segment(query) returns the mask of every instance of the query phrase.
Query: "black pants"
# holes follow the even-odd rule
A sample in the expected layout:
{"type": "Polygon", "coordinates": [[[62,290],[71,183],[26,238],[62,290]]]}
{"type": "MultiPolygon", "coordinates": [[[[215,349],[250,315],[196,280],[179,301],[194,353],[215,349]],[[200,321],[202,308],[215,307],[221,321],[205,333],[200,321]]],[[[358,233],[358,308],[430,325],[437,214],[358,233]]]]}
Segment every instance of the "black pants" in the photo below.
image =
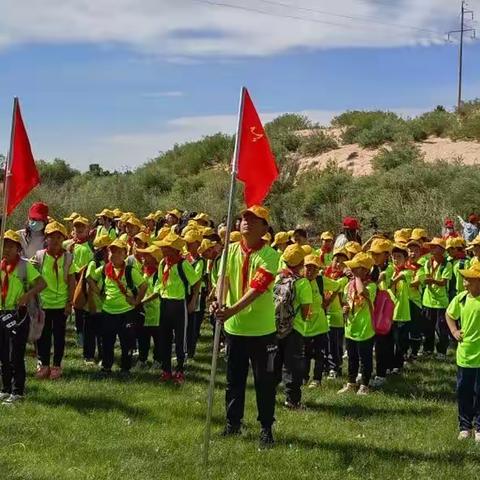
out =
{"type": "Polygon", "coordinates": [[[344,327],[330,327],[330,330],[328,334],[328,359],[327,361],[329,370],[334,370],[337,374],[341,374],[342,369],[344,348],[343,346],[344,340],[344,327]]]}
{"type": "Polygon", "coordinates": [[[417,305],[414,302],[410,301],[410,309],[411,317],[409,337],[410,341],[410,346],[412,355],[417,355],[421,345],[422,341],[422,335],[423,315],[423,310],[417,305]]]}
{"type": "Polygon", "coordinates": [[[404,363],[406,354],[408,349],[409,343],[410,322],[393,322],[392,330],[393,334],[394,345],[393,368],[403,368],[404,363]]]}
{"type": "Polygon", "coordinates": [[[346,338],[346,346],[348,354],[348,383],[355,383],[359,370],[362,375],[362,384],[368,386],[372,374],[373,366],[373,352],[374,338],[363,341],[356,341],[346,338]]]}
{"type": "Polygon", "coordinates": [[[324,333],[311,337],[304,337],[305,353],[305,367],[304,378],[307,382],[310,377],[311,362],[314,361],[314,367],[313,380],[321,382],[323,374],[326,355],[328,348],[328,334],[324,333]]]}
{"type": "Polygon", "coordinates": [[[188,358],[194,358],[195,353],[198,340],[200,333],[201,326],[203,319],[204,312],[199,311],[188,314],[187,337],[187,348],[188,358]]]}
{"type": "Polygon", "coordinates": [[[134,309],[128,312],[120,314],[109,314],[103,311],[102,328],[102,338],[103,352],[102,367],[106,370],[110,370],[114,362],[114,349],[117,336],[119,337],[121,352],[121,357],[120,366],[122,371],[129,371],[132,363],[132,358],[135,336],[135,321],[137,313],[134,309]]]}
{"type": "Polygon", "coordinates": [[[271,427],[274,421],[276,386],[275,361],[278,349],[276,335],[272,334],[258,337],[231,335],[226,334],[227,383],[225,401],[227,422],[232,425],[240,425],[244,415],[245,395],[249,364],[251,363],[253,373],[258,414],[257,420],[261,423],[262,427],[271,427]]]}
{"type": "Polygon", "coordinates": [[[63,359],[65,348],[66,324],[67,317],[65,314],[64,309],[45,309],[45,324],[41,335],[37,343],[37,350],[38,358],[42,366],[50,366],[50,362],[52,342],[52,335],[53,337],[53,366],[60,367],[63,359]]]}
{"type": "Polygon", "coordinates": [[[79,309],[75,309],[75,329],[77,334],[79,335],[83,335],[84,333],[85,321],[88,314],[85,310],[79,309]]]}
{"type": "Polygon", "coordinates": [[[161,345],[160,326],[143,326],[139,328],[138,335],[138,339],[139,355],[138,360],[141,362],[146,362],[150,351],[151,340],[153,340],[153,361],[161,362],[162,358],[161,353],[161,345]]]}
{"type": "Polygon", "coordinates": [[[468,368],[458,367],[457,376],[457,393],[459,426],[460,430],[471,430],[474,425],[476,432],[480,432],[480,368],[468,368]]]}
{"type": "Polygon", "coordinates": [[[283,380],[285,388],[286,401],[295,405],[299,404],[301,400],[301,389],[305,372],[305,348],[304,337],[298,331],[293,330],[287,337],[278,340],[278,354],[276,358],[276,369],[277,385],[283,380]]]}
{"type": "Polygon", "coordinates": [[[437,335],[436,349],[438,353],[446,355],[450,339],[449,329],[445,319],[446,309],[425,308],[424,341],[424,351],[426,352],[433,353],[435,345],[435,332],[437,335]]]}
{"type": "Polygon", "coordinates": [[[3,325],[0,325],[0,356],[2,379],[2,392],[17,395],[24,395],[26,374],[25,357],[26,346],[29,330],[30,318],[27,316],[23,323],[15,329],[15,333],[6,329],[3,325]]]}
{"type": "Polygon", "coordinates": [[[160,331],[159,333],[161,341],[161,348],[162,370],[171,373],[172,369],[172,348],[173,336],[175,339],[175,348],[177,360],[177,371],[183,372],[184,368],[184,364],[187,347],[186,325],[187,319],[186,301],[182,300],[161,299],[161,306],[160,331]]]}
{"type": "Polygon", "coordinates": [[[102,331],[103,313],[97,313],[93,314],[86,312],[84,319],[84,331],[83,356],[85,360],[94,360],[96,351],[98,354],[98,361],[102,360],[102,331]]]}
{"type": "Polygon", "coordinates": [[[382,377],[386,377],[387,370],[391,370],[393,367],[394,345],[393,329],[386,335],[376,335],[374,343],[375,345],[376,374],[377,376],[382,377]]]}

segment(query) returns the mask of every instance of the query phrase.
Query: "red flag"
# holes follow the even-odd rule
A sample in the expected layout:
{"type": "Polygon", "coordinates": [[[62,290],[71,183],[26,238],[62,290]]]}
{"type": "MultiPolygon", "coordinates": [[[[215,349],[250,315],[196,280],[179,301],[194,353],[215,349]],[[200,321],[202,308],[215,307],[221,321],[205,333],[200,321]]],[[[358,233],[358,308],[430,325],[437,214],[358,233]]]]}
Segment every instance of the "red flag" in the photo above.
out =
{"type": "Polygon", "coordinates": [[[244,192],[245,202],[248,207],[261,204],[267,195],[273,183],[278,176],[278,171],[275,159],[270,148],[269,142],[255,108],[247,90],[245,88],[243,100],[243,113],[240,119],[241,125],[241,134],[238,146],[239,150],[237,178],[245,184],[244,192]]]}
{"type": "Polygon", "coordinates": [[[38,171],[36,167],[30,144],[21,115],[18,99],[15,99],[14,106],[14,115],[12,129],[12,137],[10,151],[10,171],[8,187],[8,196],[6,206],[7,215],[10,215],[18,205],[28,194],[32,189],[40,183],[40,179],[38,171]]]}

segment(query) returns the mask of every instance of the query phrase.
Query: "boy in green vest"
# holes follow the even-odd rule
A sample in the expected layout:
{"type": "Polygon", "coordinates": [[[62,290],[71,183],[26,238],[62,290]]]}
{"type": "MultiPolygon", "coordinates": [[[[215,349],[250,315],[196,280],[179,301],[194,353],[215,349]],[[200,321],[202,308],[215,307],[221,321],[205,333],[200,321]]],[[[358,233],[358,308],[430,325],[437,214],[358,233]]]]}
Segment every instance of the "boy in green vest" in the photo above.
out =
{"type": "Polygon", "coordinates": [[[473,427],[475,431],[474,437],[476,442],[480,444],[480,314],[480,262],[467,269],[458,270],[464,279],[466,291],[459,294],[453,299],[447,309],[446,318],[451,334],[458,343],[456,354],[456,359],[458,367],[457,378],[457,399],[458,403],[459,439],[463,440],[471,437],[473,427]]]}
{"type": "Polygon", "coordinates": [[[31,263],[20,257],[22,247],[20,234],[8,229],[5,233],[3,240],[3,258],[0,265],[0,278],[1,282],[0,305],[0,359],[2,378],[2,388],[0,392],[0,400],[5,404],[9,405],[23,399],[25,391],[26,370],[25,365],[25,353],[30,324],[30,320],[27,310],[27,305],[46,287],[46,283],[31,263]],[[11,315],[17,315],[14,320],[11,315]]]}
{"type": "Polygon", "coordinates": [[[114,219],[115,215],[112,211],[108,209],[103,209],[101,213],[94,215],[97,217],[99,225],[96,230],[96,237],[101,237],[99,236],[107,235],[113,240],[117,237],[116,230],[114,224],[114,219]]]}

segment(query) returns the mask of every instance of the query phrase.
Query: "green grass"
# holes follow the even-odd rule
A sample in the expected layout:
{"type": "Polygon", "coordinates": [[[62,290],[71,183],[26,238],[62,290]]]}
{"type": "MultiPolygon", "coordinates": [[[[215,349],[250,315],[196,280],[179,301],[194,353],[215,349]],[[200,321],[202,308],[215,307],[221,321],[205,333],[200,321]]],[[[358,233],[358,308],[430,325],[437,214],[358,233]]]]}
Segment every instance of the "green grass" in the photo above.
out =
{"type": "MultiPolygon", "coordinates": [[[[292,412],[282,409],[283,394],[279,392],[275,428],[276,446],[270,451],[259,451],[257,445],[258,430],[254,392],[250,382],[247,394],[246,429],[242,438],[223,439],[220,435],[224,420],[223,394],[225,385],[224,362],[220,360],[214,410],[210,464],[206,472],[202,465],[202,446],[210,356],[206,338],[201,345],[197,360],[189,366],[187,383],[180,388],[158,384],[158,374],[150,371],[133,375],[125,380],[118,376],[102,381],[83,367],[78,350],[70,343],[67,350],[65,378],[55,383],[28,379],[28,399],[24,404],[0,409],[0,478],[5,480],[82,479],[137,480],[178,478],[189,479],[219,478],[224,479],[378,479],[466,479],[478,477],[480,450],[473,442],[459,443],[456,439],[455,369],[453,364],[418,363],[402,378],[391,379],[384,392],[365,397],[335,395],[342,381],[328,381],[317,391],[306,390],[304,396],[308,411],[292,412]]],[[[34,359],[28,358],[29,372],[33,371],[34,359]]]]}

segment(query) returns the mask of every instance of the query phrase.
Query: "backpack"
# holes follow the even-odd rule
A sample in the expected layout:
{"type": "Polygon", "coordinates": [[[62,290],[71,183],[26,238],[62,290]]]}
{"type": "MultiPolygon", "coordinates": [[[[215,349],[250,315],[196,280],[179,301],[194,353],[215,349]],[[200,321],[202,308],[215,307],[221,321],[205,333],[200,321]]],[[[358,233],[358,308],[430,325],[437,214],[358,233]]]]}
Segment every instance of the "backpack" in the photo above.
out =
{"type": "Polygon", "coordinates": [[[281,272],[274,286],[273,292],[277,333],[278,338],[282,339],[289,335],[293,329],[293,325],[294,319],[298,311],[294,308],[295,294],[295,290],[294,286],[296,281],[302,277],[295,275],[285,275],[281,272]]]}
{"type": "Polygon", "coordinates": [[[378,290],[376,296],[373,306],[372,320],[374,329],[376,334],[382,336],[390,333],[393,323],[393,317],[395,305],[388,291],[382,290],[378,290]]]}
{"type": "MultiPolygon", "coordinates": [[[[70,268],[73,262],[73,255],[69,251],[65,251],[64,254],[63,270],[65,283],[68,283],[68,277],[70,268]]],[[[46,250],[40,250],[35,253],[33,258],[34,264],[41,275],[42,272],[46,254],[46,250]]]]}
{"type": "Polygon", "coordinates": [[[87,265],[81,269],[79,273],[79,277],[74,291],[73,300],[73,306],[75,309],[82,310],[86,305],[88,300],[87,291],[87,280],[86,275],[87,265]]]}
{"type": "MultiPolygon", "coordinates": [[[[40,305],[40,301],[38,295],[36,297],[30,300],[27,306],[27,311],[30,318],[30,321],[28,337],[28,343],[34,344],[41,336],[45,322],[45,315],[40,305]]],[[[21,258],[17,266],[18,275],[24,286],[24,290],[28,291],[27,272],[27,264],[28,260],[21,258]]]]}

